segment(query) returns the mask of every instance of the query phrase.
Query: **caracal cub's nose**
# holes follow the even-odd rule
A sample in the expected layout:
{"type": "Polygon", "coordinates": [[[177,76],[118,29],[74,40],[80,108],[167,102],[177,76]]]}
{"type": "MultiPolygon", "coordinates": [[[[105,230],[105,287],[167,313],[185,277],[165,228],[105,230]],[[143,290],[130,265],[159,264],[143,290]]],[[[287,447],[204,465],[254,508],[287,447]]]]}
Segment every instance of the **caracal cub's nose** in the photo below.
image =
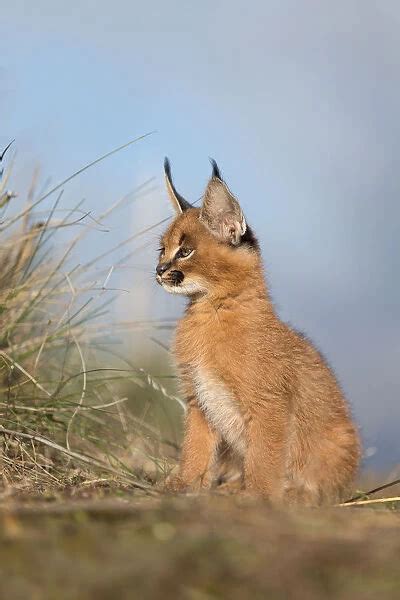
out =
{"type": "Polygon", "coordinates": [[[168,263],[164,263],[162,264],[158,264],[156,268],[156,271],[157,275],[162,276],[162,274],[166,271],[167,271],[170,266],[170,264],[168,263]]]}

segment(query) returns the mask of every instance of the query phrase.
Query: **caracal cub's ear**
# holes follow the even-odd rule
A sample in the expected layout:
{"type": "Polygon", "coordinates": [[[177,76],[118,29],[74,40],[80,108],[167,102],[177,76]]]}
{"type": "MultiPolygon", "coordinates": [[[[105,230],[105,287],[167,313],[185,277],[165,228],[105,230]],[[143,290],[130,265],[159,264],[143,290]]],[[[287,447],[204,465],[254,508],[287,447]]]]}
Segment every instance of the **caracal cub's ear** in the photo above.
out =
{"type": "Polygon", "coordinates": [[[166,185],[170,200],[176,213],[180,214],[189,208],[191,208],[191,206],[177,191],[173,183],[172,179],[169,159],[165,156],[164,165],[164,169],[166,185]]]}
{"type": "Polygon", "coordinates": [[[213,168],[212,176],[207,186],[204,196],[203,203],[200,214],[200,218],[212,233],[221,240],[236,246],[240,244],[241,237],[246,233],[246,222],[242,211],[239,204],[223,180],[215,160],[210,160],[213,168]]]}

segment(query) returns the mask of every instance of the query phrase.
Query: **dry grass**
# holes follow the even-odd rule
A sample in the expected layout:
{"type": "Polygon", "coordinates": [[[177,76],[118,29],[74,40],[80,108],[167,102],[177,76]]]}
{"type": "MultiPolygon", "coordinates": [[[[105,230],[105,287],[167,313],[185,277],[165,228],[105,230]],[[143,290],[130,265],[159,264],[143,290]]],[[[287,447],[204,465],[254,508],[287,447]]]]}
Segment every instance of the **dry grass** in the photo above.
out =
{"type": "MultiPolygon", "coordinates": [[[[110,318],[110,306],[119,292],[107,288],[111,273],[119,267],[118,262],[109,266],[104,265],[115,250],[148,233],[151,229],[135,232],[131,238],[105,250],[96,258],[82,263],[82,244],[88,231],[107,232],[107,217],[127,203],[125,198],[117,201],[102,214],[94,216],[80,203],[60,213],[63,190],[66,183],[87,168],[146,136],[143,136],[110,152],[87,165],[50,190],[38,194],[35,177],[25,203],[6,189],[10,181],[12,161],[4,166],[0,182],[0,352],[0,436],[3,485],[34,486],[63,485],[74,477],[78,468],[97,478],[100,470],[141,489],[149,489],[152,478],[169,467],[159,458],[165,443],[165,434],[144,418],[143,391],[156,404],[163,398],[176,403],[159,381],[140,368],[114,357],[107,341],[109,335],[118,331],[118,324],[110,318]],[[43,218],[42,206],[52,198],[54,202],[43,218]],[[121,394],[122,384],[130,390],[126,396],[121,394]]],[[[150,179],[131,194],[130,199],[139,199],[152,191],[150,179]]],[[[141,324],[151,332],[158,324],[141,324]]]]}

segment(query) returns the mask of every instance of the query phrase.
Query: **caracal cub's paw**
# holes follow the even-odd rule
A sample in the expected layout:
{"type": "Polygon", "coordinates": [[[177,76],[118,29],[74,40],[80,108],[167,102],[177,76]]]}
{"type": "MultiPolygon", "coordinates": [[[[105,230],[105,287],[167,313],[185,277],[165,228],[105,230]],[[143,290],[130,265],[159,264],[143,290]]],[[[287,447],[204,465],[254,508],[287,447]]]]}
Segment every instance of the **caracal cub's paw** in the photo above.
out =
{"type": "Polygon", "coordinates": [[[189,493],[196,494],[210,489],[210,483],[208,479],[199,477],[199,478],[193,481],[188,482],[183,479],[179,474],[175,475],[172,475],[168,477],[161,487],[162,490],[166,492],[178,494],[181,493],[189,493]]]}
{"type": "Polygon", "coordinates": [[[189,491],[190,487],[187,483],[183,481],[179,475],[170,475],[167,479],[160,483],[159,487],[163,492],[175,494],[184,493],[189,491]]]}

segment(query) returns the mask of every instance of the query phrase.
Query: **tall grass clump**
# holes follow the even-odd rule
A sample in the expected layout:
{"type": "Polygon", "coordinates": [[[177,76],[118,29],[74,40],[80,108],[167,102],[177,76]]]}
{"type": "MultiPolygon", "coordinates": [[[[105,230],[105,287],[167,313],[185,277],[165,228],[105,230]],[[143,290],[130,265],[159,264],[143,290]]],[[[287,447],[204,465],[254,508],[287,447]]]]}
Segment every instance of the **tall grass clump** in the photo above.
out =
{"type": "MultiPolygon", "coordinates": [[[[74,478],[108,477],[147,490],[156,476],[166,468],[162,456],[173,453],[175,441],[147,416],[146,404],[170,406],[175,400],[155,377],[127,359],[116,357],[108,343],[109,337],[118,330],[118,324],[111,320],[110,306],[116,295],[106,287],[111,273],[119,263],[104,266],[104,258],[112,255],[115,247],[102,252],[101,256],[84,263],[79,248],[88,230],[106,231],[106,221],[109,214],[123,205],[119,200],[103,214],[94,216],[84,211],[81,203],[68,210],[60,211],[64,185],[85,167],[48,192],[37,195],[34,182],[24,204],[7,189],[12,166],[5,167],[3,157],[0,185],[0,435],[3,486],[42,486],[66,484],[74,478]],[[50,197],[53,205],[39,218],[38,211],[50,197]]],[[[135,191],[134,198],[148,194],[152,189],[150,179],[135,191]]],[[[147,231],[134,232],[133,238],[146,235],[147,231]]],[[[90,164],[106,158],[110,153],[90,164]]]]}

